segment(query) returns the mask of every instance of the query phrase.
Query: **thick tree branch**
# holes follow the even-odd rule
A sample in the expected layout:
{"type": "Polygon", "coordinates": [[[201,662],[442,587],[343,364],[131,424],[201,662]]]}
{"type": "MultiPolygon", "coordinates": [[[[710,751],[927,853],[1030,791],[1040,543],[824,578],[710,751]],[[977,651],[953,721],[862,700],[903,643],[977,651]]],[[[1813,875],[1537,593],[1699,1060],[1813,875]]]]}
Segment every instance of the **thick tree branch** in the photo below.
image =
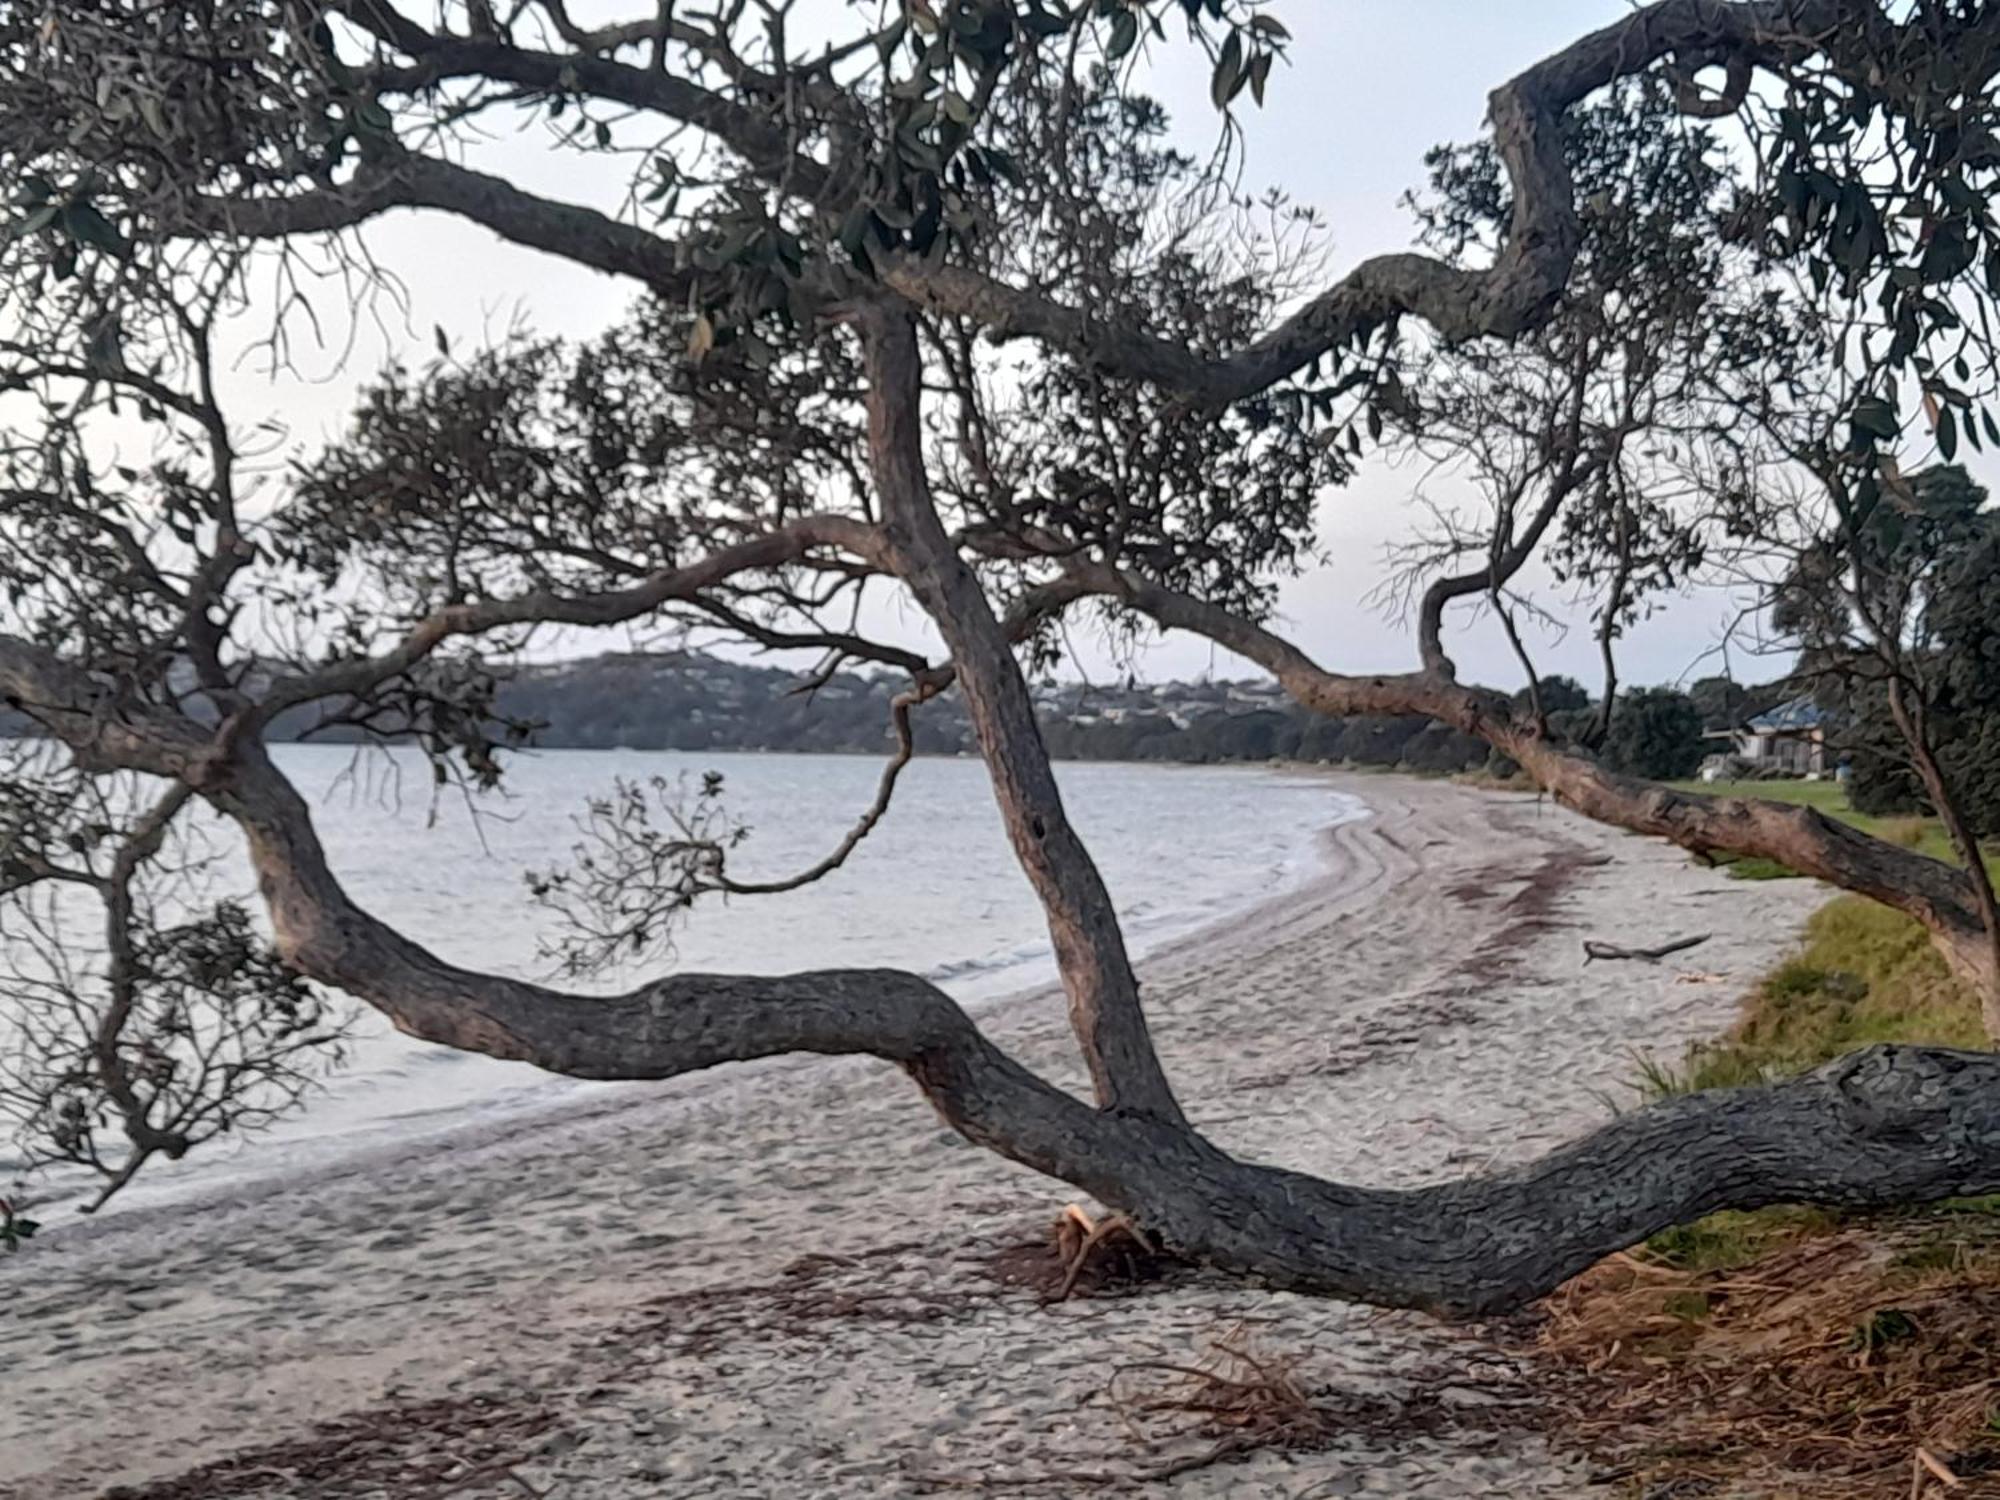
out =
{"type": "Polygon", "coordinates": [[[1961,967],[1977,957],[1984,943],[1984,928],[1967,875],[1949,864],[1878,839],[1809,807],[1751,798],[1705,796],[1615,774],[1587,755],[1543,736],[1515,717],[1505,697],[1425,673],[1356,677],[1327,672],[1289,641],[1239,615],[1092,562],[1076,561],[1070,571],[1094,589],[1168,626],[1204,636],[1269,670],[1296,701],[1322,715],[1426,714],[1485,741],[1520,764],[1530,777],[1565,804],[1598,821],[1665,838],[1692,851],[1766,857],[1914,916],[1936,935],[1946,956],[1961,967]]]}
{"type": "Polygon", "coordinates": [[[1511,339],[1542,321],[1563,291],[1580,239],[1571,181],[1561,144],[1560,119],[1568,109],[1617,79],[1640,74],[1668,58],[1725,54],[1770,66],[1811,55],[1842,22],[1851,22],[1859,8],[1843,0],[1659,0],[1565,47],[1492,91],[1487,112],[1511,191],[1513,221],[1491,267],[1469,271],[1421,254],[1399,253],[1372,257],[1251,345],[1221,359],[1208,359],[1138,328],[1102,323],[1086,310],[1003,284],[960,266],[929,267],[909,257],[885,258],[884,281],[920,306],[969,317],[997,338],[1030,337],[1107,370],[1173,391],[1198,404],[1223,405],[1253,394],[1404,315],[1420,317],[1449,342],[1490,335],[1511,339]]]}
{"type": "Polygon", "coordinates": [[[444,80],[474,78],[576,94],[667,117],[715,136],[740,155],[757,175],[806,200],[816,199],[827,190],[830,173],[821,163],[797,154],[789,134],[773,126],[765,113],[733,101],[668,72],[635,66],[590,53],[551,53],[484,40],[432,37],[422,43],[411,37],[397,43],[417,59],[415,67],[372,75],[378,89],[400,93],[416,92],[444,80]]]}
{"type": "Polygon", "coordinates": [[[193,197],[163,213],[158,226],[164,234],[205,238],[220,236],[267,239],[338,232],[358,227],[394,208],[427,208],[447,212],[488,228],[503,239],[614,275],[628,277],[669,297],[684,293],[696,273],[680,259],[678,242],[589,208],[541,197],[497,176],[424,155],[403,153],[359,167],[351,180],[340,185],[278,197],[193,197]]]}
{"type": "Polygon", "coordinates": [[[447,606],[421,620],[394,649],[379,655],[344,661],[275,682],[256,708],[260,723],[289,707],[330,696],[358,695],[415,667],[446,640],[519,625],[548,624],[600,627],[638,619],[675,600],[694,600],[701,592],[741,572],[773,568],[797,560],[815,548],[836,547],[868,560],[885,556],[876,528],[844,516],[815,514],[719,550],[693,563],[660,571],[627,588],[586,595],[567,595],[544,589],[507,598],[447,606]]]}
{"type": "MultiPolygon", "coordinates": [[[[920,308],[965,317],[998,339],[1029,338],[1124,377],[1148,382],[1199,404],[1223,405],[1259,391],[1405,315],[1420,317],[1448,340],[1515,336],[1545,319],[1567,281],[1581,236],[1559,126],[1565,112],[1600,88],[1670,60],[1724,57],[1774,68],[1815,55],[1839,28],[1879,14],[1850,0],[1658,0],[1558,51],[1494,90],[1487,109],[1512,196],[1512,223],[1492,266],[1472,271],[1414,252],[1367,259],[1268,333],[1219,359],[960,265],[885,252],[875,259],[884,283],[920,308]]],[[[166,232],[267,237],[340,230],[397,206],[437,208],[479,222],[507,239],[672,292],[688,279],[673,242],[592,210],[537,197],[493,177],[429,157],[405,156],[364,167],[350,185],[280,199],[200,200],[166,232]]],[[[418,61],[409,78],[387,78],[413,88],[429,77],[486,77],[541,88],[561,86],[694,125],[729,144],[784,190],[832,212],[843,206],[823,166],[803,159],[757,113],[685,80],[584,52],[566,57],[479,40],[444,38],[385,22],[387,36],[418,61]]]]}
{"type": "MultiPolygon", "coordinates": [[[[1279,1286],[1452,1312],[1499,1311],[1547,1291],[1601,1255],[1706,1212],[1789,1201],[1869,1208],[2000,1189],[2000,1057],[1878,1047],[1781,1086],[1690,1095],[1618,1118],[1590,1137],[1517,1169],[1405,1193],[1356,1188],[1236,1161],[1179,1123],[1150,1112],[1096,1110],[1029,1073],[993,1046],[950,999],[920,977],[892,971],[831,971],[774,977],[678,974],[615,997],[583,997],[451,966],[357,907],[328,868],[306,805],[254,741],[238,745],[225,763],[189,753],[199,727],[151,712],[125,721],[122,733],[158,742],[155,765],[179,764],[198,775],[209,799],[244,830],[281,954],[304,975],[360,996],[409,1034],[583,1078],[661,1079],[728,1062],[799,1052],[877,1055],[906,1069],[952,1126],[977,1143],[1074,1185],[1133,1215],[1184,1254],[1279,1286]]],[[[69,730],[114,721],[104,686],[33,648],[0,641],[0,683],[46,700],[75,689],[61,721],[69,730]]],[[[1354,695],[1378,703],[1396,684],[1382,678],[1354,695]]],[[[1444,699],[1470,690],[1433,684],[1444,699]]]]}
{"type": "Polygon", "coordinates": [[[1010,841],[1044,908],[1071,1009],[1071,1018],[1103,1107],[1178,1121],[1180,1113],[1153,1047],[1114,906],[1093,861],[1068,820],[1035,717],[1032,699],[1005,632],[978,581],[947,535],[934,506],[924,462],[921,361],[912,317],[900,309],[873,307],[862,315],[871,458],[894,568],[934,620],[950,651],[967,712],[981,746],[1010,841]]]}

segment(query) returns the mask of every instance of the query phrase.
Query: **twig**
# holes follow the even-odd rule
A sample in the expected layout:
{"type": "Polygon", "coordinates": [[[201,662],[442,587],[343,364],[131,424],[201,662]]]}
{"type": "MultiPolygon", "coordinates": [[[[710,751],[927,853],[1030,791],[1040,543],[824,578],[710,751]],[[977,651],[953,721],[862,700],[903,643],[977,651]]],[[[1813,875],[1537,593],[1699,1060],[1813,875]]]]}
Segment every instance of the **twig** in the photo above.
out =
{"type": "Polygon", "coordinates": [[[1964,1488],[1964,1481],[1926,1449],[1920,1445],[1915,1451],[1914,1459],[1916,1471],[1917,1487],[1912,1493],[1921,1493],[1923,1471],[1927,1471],[1950,1489],[1964,1488]]]}
{"type": "Polygon", "coordinates": [[[1652,948],[1630,948],[1595,940],[1586,940],[1583,945],[1587,962],[1594,960],[1639,960],[1651,963],[1669,955],[1695,947],[1709,940],[1710,934],[1702,934],[1680,939],[1652,948]]]}

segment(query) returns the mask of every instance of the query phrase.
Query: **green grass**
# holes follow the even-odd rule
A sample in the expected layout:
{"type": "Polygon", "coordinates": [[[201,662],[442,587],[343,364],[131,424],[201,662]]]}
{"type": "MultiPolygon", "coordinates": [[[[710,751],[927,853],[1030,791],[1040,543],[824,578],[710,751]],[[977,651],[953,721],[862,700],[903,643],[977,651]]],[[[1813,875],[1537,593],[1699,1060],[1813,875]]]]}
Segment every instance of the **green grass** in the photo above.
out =
{"type": "Polygon", "coordinates": [[[1951,975],[1921,925],[1901,914],[1859,896],[1842,896],[1826,904],[1808,920],[1804,949],[1765,977],[1746,1003],[1743,1015],[1729,1037],[1691,1046],[1677,1069],[1650,1059],[1642,1067],[1638,1088],[1649,1097],[1720,1087],[1737,1087],[1794,1076],[1857,1049],[1888,1041],[1971,1048],[1984,1046],[1977,998],[1951,975]]]}

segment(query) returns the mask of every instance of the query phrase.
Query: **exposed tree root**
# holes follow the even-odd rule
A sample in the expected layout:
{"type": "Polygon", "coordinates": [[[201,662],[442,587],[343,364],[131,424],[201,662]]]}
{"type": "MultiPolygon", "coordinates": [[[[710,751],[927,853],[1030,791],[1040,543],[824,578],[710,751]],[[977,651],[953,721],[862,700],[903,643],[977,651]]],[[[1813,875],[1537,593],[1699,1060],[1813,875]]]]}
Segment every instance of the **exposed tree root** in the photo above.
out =
{"type": "Polygon", "coordinates": [[[1047,1238],[1009,1246],[983,1259],[986,1272],[1002,1285],[1031,1291],[1047,1304],[1079,1297],[1121,1296],[1164,1279],[1186,1266],[1121,1213],[1095,1219],[1079,1205],[1071,1204],[1052,1224],[1047,1238]]]}

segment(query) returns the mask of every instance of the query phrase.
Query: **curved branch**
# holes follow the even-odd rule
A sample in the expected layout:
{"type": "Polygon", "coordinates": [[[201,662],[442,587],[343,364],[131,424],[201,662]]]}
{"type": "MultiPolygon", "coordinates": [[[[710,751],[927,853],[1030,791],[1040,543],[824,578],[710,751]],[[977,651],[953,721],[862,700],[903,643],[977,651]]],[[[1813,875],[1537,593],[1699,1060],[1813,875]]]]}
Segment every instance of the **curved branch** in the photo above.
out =
{"type": "MultiPolygon", "coordinates": [[[[1702,1213],[1794,1201],[1867,1208],[2000,1189],[2000,1057],[1944,1051],[1879,1047],[1778,1087],[1695,1094],[1620,1117],[1588,1138],[1513,1170],[1403,1193],[1352,1187],[1236,1161],[1179,1122],[1150,1113],[1097,1110],[1030,1073],[990,1043],[951,999],[917,975],[847,969],[773,977],[679,974],[609,998],[576,996],[447,964],[354,904],[329,870],[305,803],[253,740],[224,762],[201,761],[205,796],[244,830],[280,952],[303,975],[357,994],[411,1035],[588,1079],[659,1079],[730,1062],[797,1052],[874,1055],[899,1064],[965,1137],[1126,1210],[1184,1254],[1279,1286],[1453,1312],[1494,1312],[1546,1292],[1599,1256],[1702,1213]]],[[[74,680],[45,652],[0,640],[0,680],[46,693],[74,680]]],[[[162,740],[161,765],[185,755],[183,720],[156,712],[128,720],[127,732],[162,740]]],[[[1432,683],[1436,709],[1480,702],[1470,690],[1432,683]]],[[[1775,814],[1771,805],[1715,803],[1726,817],[1775,814]]],[[[103,716],[101,698],[64,707],[84,720],[103,716]]],[[[1355,692],[1363,700],[1398,690],[1382,678],[1355,692]]]]}
{"type": "Polygon", "coordinates": [[[722,891],[739,896],[783,893],[811,884],[840,867],[887,813],[901,773],[915,755],[910,711],[940,690],[928,678],[924,684],[896,696],[891,703],[891,718],[897,746],[880,774],[874,799],[832,852],[812,866],[792,876],[772,882],[737,882],[719,871],[713,883],[722,891]]]}
{"type": "MultiPolygon", "coordinates": [[[[1139,326],[1103,322],[1092,312],[989,277],[971,268],[885,252],[875,260],[883,282],[917,307],[963,316],[998,339],[1029,338],[1127,378],[1145,381],[1199,404],[1222,405],[1254,393],[1405,315],[1421,317],[1448,341],[1519,334],[1544,320],[1566,284],[1581,236],[1560,135],[1563,113],[1601,87],[1671,59],[1727,57],[1773,67],[1810,56],[1859,11],[1878,21],[1878,12],[1849,0],[1657,0],[1544,58],[1492,92],[1487,110],[1513,199],[1512,220],[1493,265],[1472,271],[1414,252],[1369,258],[1269,332],[1233,354],[1212,359],[1139,326]]],[[[393,206],[434,207],[480,223],[507,239],[672,292],[685,289],[689,275],[672,241],[586,208],[537,197],[494,177],[429,157],[407,155],[361,168],[351,184],[280,199],[200,200],[163,231],[272,237],[350,228],[393,206]]],[[[832,192],[825,168],[797,156],[753,111],[682,79],[585,53],[562,57],[480,40],[442,39],[412,28],[395,43],[419,60],[407,79],[384,74],[384,81],[415,87],[431,76],[484,76],[534,87],[572,87],[706,129],[782,180],[784,189],[836,212],[847,195],[832,192]]]]}
{"type": "Polygon", "coordinates": [[[1162,624],[1204,636],[1269,670],[1299,704],[1321,714],[1424,714],[1485,741],[1519,764],[1534,781],[1571,808],[1602,823],[1663,837],[1694,852],[1762,856],[1914,916],[1939,938],[1944,953],[1957,966],[1977,961],[1985,933],[1966,873],[1942,861],[1873,837],[1812,807],[1753,798],[1707,796],[1619,775],[1583,753],[1538,734],[1533,725],[1517,719],[1505,697],[1425,673],[1357,677],[1327,672],[1295,645],[1243,616],[1097,563],[1073,561],[1071,573],[1097,593],[1117,600],[1162,624]]]}
{"type": "Polygon", "coordinates": [[[1079,1169],[1068,1141],[1082,1136],[1094,1110],[1038,1079],[993,1047],[949,997],[920,976],[889,970],[827,970],[774,977],[680,973],[609,998],[573,995],[521,980],[463,970],[433,955],[354,903],[331,872],[305,802],[254,742],[239,749],[228,777],[209,792],[212,802],[244,830],[280,953],[301,973],[364,999],[410,1036],[587,1079],[663,1079],[721,1064],[798,1052],[874,1055],[905,1067],[953,1124],[970,1138],[1045,1172],[1064,1177],[1079,1169]]]}
{"type": "MultiPolygon", "coordinates": [[[[1420,653],[1427,670],[1448,679],[1456,678],[1456,667],[1442,646],[1443,615],[1450,602],[1483,593],[1497,604],[1502,590],[1531,558],[1545,533],[1575,488],[1573,463],[1551,482],[1526,530],[1501,545],[1498,536],[1485,566],[1472,572],[1436,578],[1427,588],[1418,607],[1418,636],[1420,653]]],[[[1518,504],[1522,482],[1500,508],[1511,532],[1514,505],[1518,504]]]]}
{"type": "Polygon", "coordinates": [[[335,663],[315,671],[278,679],[255,708],[260,723],[287,708],[325,697],[360,694],[415,667],[447,639],[525,624],[560,624],[600,627],[637,619],[674,600],[693,600],[702,591],[740,572],[781,566],[819,547],[839,547],[865,559],[883,556],[880,536],[872,526],[838,515],[813,515],[722,549],[690,564],[660,571],[627,588],[574,596],[543,589],[507,598],[447,606],[422,619],[395,648],[379,655],[335,663]]]}
{"type": "Polygon", "coordinates": [[[508,241],[611,274],[629,277],[668,296],[685,293],[695,274],[681,259],[677,242],[594,210],[531,193],[500,177],[428,156],[406,153],[360,166],[348,183],[282,197],[191,197],[160,219],[158,228],[169,236],[229,235],[252,239],[275,239],[352,230],[395,208],[427,208],[447,212],[483,226],[508,241]]]}
{"type": "Polygon", "coordinates": [[[1510,339],[1543,321],[1566,284],[1581,235],[1561,139],[1561,116],[1596,90],[1676,56],[1726,54],[1771,65],[1808,56],[1856,7],[1837,0],[1658,0],[1558,51],[1492,91],[1487,112],[1512,196],[1512,218],[1499,253],[1489,268],[1471,272],[1418,253],[1385,254],[1367,260],[1265,335],[1234,354],[1212,360],[1137,328],[1101,323],[1086,309],[1069,306],[956,266],[930,267],[910,256],[881,258],[884,281],[919,305],[972,318],[997,338],[1031,337],[1099,367],[1170,390],[1200,405],[1224,405],[1257,392],[1406,314],[1422,318],[1449,342],[1491,335],[1510,339]]]}
{"type": "Polygon", "coordinates": [[[581,95],[670,118],[715,136],[743,158],[755,174],[809,200],[826,192],[830,175],[825,165],[797,153],[789,133],[774,127],[766,115],[670,73],[619,62],[587,50],[558,54],[487,40],[419,35],[401,36],[396,44],[418,60],[414,67],[370,75],[378,90],[413,94],[444,80],[472,78],[581,95]]]}

